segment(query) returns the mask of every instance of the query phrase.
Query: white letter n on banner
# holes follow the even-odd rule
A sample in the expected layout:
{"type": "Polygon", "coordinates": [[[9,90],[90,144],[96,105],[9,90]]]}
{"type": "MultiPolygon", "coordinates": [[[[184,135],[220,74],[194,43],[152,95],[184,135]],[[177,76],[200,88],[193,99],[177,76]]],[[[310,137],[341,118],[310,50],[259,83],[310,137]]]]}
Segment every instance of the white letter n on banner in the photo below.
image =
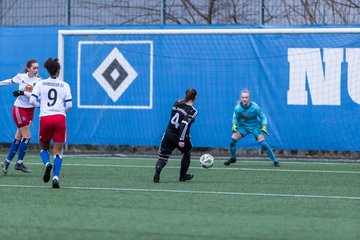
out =
{"type": "Polygon", "coordinates": [[[321,53],[319,48],[288,48],[288,60],[290,65],[289,76],[289,89],[287,95],[287,103],[290,105],[308,105],[308,92],[306,88],[306,81],[308,86],[313,105],[340,105],[341,89],[341,64],[343,60],[343,48],[325,48],[323,51],[323,61],[321,57],[321,53]]]}

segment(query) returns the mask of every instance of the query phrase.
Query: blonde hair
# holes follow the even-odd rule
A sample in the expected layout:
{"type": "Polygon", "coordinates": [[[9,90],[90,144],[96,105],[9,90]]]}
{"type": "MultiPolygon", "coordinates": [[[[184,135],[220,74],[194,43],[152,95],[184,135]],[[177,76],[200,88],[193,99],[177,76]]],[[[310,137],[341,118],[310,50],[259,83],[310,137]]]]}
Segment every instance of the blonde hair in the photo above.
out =
{"type": "Polygon", "coordinates": [[[251,95],[250,91],[246,88],[241,91],[241,95],[244,93],[248,93],[250,97],[251,95]]]}
{"type": "Polygon", "coordinates": [[[235,103],[240,104],[241,100],[241,97],[243,93],[248,93],[249,95],[249,99],[251,96],[251,95],[250,91],[246,88],[245,88],[241,90],[240,95],[240,99],[235,103]]]}

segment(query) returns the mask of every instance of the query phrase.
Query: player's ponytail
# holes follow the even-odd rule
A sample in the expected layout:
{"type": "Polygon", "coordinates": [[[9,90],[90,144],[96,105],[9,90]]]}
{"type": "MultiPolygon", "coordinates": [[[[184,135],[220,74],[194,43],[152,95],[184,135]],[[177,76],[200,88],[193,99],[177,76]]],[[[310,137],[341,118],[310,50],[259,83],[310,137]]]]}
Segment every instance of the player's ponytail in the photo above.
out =
{"type": "Polygon", "coordinates": [[[191,101],[189,100],[194,101],[197,95],[197,93],[196,89],[192,88],[188,88],[186,91],[184,98],[181,101],[180,99],[180,103],[184,103],[189,101],[191,101]]]}
{"type": "Polygon", "coordinates": [[[45,61],[44,66],[47,70],[50,75],[50,76],[55,77],[53,76],[57,76],[57,75],[60,70],[60,66],[59,59],[57,58],[51,59],[53,58],[49,58],[45,61]]]}

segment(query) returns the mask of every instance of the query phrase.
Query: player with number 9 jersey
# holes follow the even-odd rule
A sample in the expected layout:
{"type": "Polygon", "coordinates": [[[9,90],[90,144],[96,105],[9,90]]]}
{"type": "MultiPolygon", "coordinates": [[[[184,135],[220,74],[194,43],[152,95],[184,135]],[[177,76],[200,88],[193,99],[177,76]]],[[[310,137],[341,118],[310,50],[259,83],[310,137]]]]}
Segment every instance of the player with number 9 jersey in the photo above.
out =
{"type": "Polygon", "coordinates": [[[50,77],[38,83],[34,88],[31,95],[37,98],[41,97],[40,106],[40,117],[60,114],[66,116],[65,103],[72,101],[72,97],[70,88],[69,84],[55,77],[50,77]]]}
{"type": "Polygon", "coordinates": [[[53,167],[50,161],[50,155],[49,153],[51,140],[53,140],[54,169],[53,173],[52,186],[54,188],[59,188],[59,178],[62,162],[62,150],[66,135],[66,113],[72,106],[72,97],[69,84],[59,79],[58,77],[60,73],[60,66],[59,59],[55,58],[56,59],[48,58],[44,65],[51,77],[39,82],[34,88],[30,99],[30,103],[34,103],[40,99],[40,119],[39,140],[41,149],[40,154],[43,163],[45,167],[45,171],[43,177],[43,182],[48,182],[50,179],[50,174],[53,167]]]}

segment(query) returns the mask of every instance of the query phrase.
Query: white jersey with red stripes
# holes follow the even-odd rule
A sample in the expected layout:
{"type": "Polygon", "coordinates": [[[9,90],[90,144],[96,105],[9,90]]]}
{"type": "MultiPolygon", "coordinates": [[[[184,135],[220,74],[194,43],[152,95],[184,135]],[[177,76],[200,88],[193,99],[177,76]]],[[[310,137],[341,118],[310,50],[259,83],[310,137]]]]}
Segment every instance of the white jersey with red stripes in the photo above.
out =
{"type": "Polygon", "coordinates": [[[65,102],[71,102],[72,100],[71,90],[69,84],[57,78],[50,78],[52,77],[46,79],[39,82],[34,88],[32,92],[32,96],[33,96],[40,100],[40,117],[44,116],[48,116],[52,115],[61,114],[66,116],[65,109],[65,102]]]}
{"type": "Polygon", "coordinates": [[[34,106],[28,102],[31,95],[31,93],[30,92],[26,92],[26,85],[30,85],[32,89],[33,87],[42,79],[37,76],[32,77],[30,78],[27,73],[20,73],[11,79],[11,83],[17,83],[19,86],[18,90],[23,91],[24,91],[25,95],[22,95],[16,98],[14,105],[15,106],[22,108],[33,108],[34,106]]]}

